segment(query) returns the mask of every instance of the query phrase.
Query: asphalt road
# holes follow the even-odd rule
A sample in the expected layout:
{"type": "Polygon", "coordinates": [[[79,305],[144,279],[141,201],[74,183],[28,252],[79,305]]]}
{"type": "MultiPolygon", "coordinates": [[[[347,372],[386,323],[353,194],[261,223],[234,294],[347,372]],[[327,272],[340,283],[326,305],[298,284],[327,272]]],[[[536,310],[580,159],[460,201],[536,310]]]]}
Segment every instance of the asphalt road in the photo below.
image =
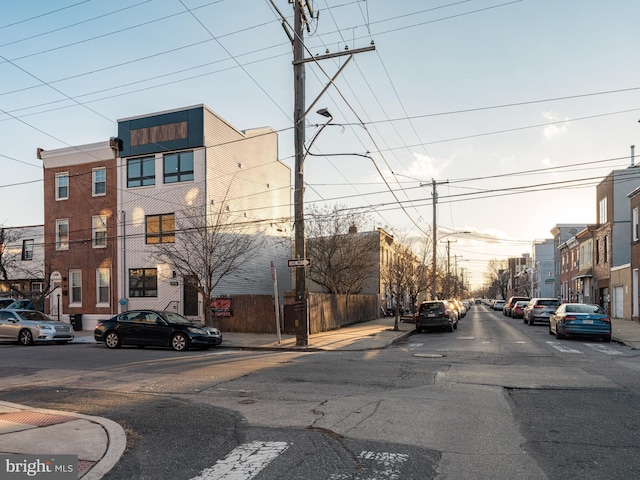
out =
{"type": "Polygon", "coordinates": [[[169,350],[125,348],[113,352],[100,345],[34,346],[0,345],[0,399],[45,408],[69,410],[110,418],[126,428],[129,447],[117,466],[105,478],[242,479],[436,479],[440,478],[541,479],[547,478],[620,479],[640,478],[640,352],[617,344],[580,340],[556,341],[543,325],[530,326],[483,307],[474,307],[455,332],[437,332],[412,335],[405,344],[370,352],[259,352],[216,350],[205,352],[174,352],[169,350]]]}

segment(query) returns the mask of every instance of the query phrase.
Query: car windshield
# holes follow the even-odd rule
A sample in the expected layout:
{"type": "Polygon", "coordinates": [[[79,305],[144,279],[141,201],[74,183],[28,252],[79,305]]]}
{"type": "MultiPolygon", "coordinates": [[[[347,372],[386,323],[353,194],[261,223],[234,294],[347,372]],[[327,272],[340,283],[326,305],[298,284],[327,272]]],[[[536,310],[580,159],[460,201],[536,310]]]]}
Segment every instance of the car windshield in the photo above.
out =
{"type": "Polygon", "coordinates": [[[23,320],[36,321],[54,321],[45,314],[41,312],[37,311],[23,310],[25,311],[18,311],[17,313],[23,320]]]}
{"type": "Polygon", "coordinates": [[[573,313],[595,313],[604,314],[604,310],[600,306],[596,305],[582,304],[575,304],[571,305],[567,305],[566,312],[573,313]]]}
{"type": "Polygon", "coordinates": [[[192,324],[193,322],[182,316],[178,314],[169,312],[164,312],[163,316],[168,323],[179,324],[192,324]]]}
{"type": "Polygon", "coordinates": [[[560,302],[557,300],[540,300],[535,303],[539,306],[543,306],[556,307],[560,305],[560,302]]]}

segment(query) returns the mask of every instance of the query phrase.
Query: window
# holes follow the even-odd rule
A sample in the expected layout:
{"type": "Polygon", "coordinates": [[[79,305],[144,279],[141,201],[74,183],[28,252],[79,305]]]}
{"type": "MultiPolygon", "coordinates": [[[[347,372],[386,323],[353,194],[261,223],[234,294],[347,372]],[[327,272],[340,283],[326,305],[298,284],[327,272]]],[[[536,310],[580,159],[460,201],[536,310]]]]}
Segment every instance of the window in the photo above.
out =
{"type": "Polygon", "coordinates": [[[98,215],[92,217],[92,243],[94,248],[102,248],[106,247],[106,238],[107,230],[106,226],[107,220],[107,215],[98,215]]]}
{"type": "Polygon", "coordinates": [[[110,270],[106,268],[96,269],[96,298],[98,304],[109,304],[110,294],[110,270]]]}
{"type": "Polygon", "coordinates": [[[587,245],[587,256],[586,263],[587,265],[591,265],[592,264],[593,252],[593,246],[592,242],[588,242],[587,245]]]}
{"type": "Polygon", "coordinates": [[[106,194],[106,168],[102,167],[103,168],[94,168],[92,171],[92,192],[93,196],[101,196],[106,194]]]}
{"type": "Polygon", "coordinates": [[[155,185],[155,157],[145,157],[143,158],[131,159],[127,161],[127,188],[155,185]]]}
{"type": "Polygon", "coordinates": [[[129,297],[157,297],[157,269],[153,268],[146,269],[129,269],[129,297]]]}
{"type": "Polygon", "coordinates": [[[632,216],[632,233],[633,241],[638,241],[639,237],[639,211],[638,207],[637,207],[633,209],[632,216]]]}
{"type": "Polygon", "coordinates": [[[56,220],[56,250],[67,250],[69,247],[69,226],[68,219],[63,219],[61,220],[56,220]]]}
{"type": "Polygon", "coordinates": [[[595,256],[596,254],[595,262],[597,266],[600,262],[600,243],[599,239],[597,239],[595,245],[595,256]]]}
{"type": "Polygon", "coordinates": [[[607,263],[608,259],[608,236],[604,236],[603,241],[603,259],[604,263],[607,263]]]}
{"type": "Polygon", "coordinates": [[[167,214],[147,216],[146,219],[146,244],[171,243],[175,243],[175,215],[173,214],[167,214]]]}
{"type": "Polygon", "coordinates": [[[55,190],[56,200],[61,200],[68,199],[69,191],[69,177],[67,172],[63,173],[59,173],[55,175],[55,185],[56,191],[55,190]]]}
{"type": "Polygon", "coordinates": [[[23,242],[22,253],[22,260],[32,260],[33,258],[34,240],[24,240],[23,242]]]}
{"type": "Polygon", "coordinates": [[[603,224],[607,222],[607,198],[605,197],[599,201],[599,224],[603,224]]]}
{"type": "Polygon", "coordinates": [[[70,282],[70,303],[80,304],[82,301],[82,270],[69,270],[70,282]]]}
{"type": "Polygon", "coordinates": [[[164,183],[173,183],[177,182],[190,181],[194,179],[194,171],[193,152],[189,151],[185,152],[164,155],[163,165],[164,169],[164,183]]]}

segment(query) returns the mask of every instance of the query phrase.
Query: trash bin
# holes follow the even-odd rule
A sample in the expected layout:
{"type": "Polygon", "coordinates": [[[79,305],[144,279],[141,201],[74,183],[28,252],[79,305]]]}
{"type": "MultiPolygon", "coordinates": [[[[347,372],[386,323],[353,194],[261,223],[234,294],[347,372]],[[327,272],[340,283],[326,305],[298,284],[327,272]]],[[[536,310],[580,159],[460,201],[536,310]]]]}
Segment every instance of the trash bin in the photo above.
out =
{"type": "Polygon", "coordinates": [[[70,320],[70,322],[73,327],[74,331],[82,331],[83,327],[82,322],[82,314],[69,314],[70,320]]]}

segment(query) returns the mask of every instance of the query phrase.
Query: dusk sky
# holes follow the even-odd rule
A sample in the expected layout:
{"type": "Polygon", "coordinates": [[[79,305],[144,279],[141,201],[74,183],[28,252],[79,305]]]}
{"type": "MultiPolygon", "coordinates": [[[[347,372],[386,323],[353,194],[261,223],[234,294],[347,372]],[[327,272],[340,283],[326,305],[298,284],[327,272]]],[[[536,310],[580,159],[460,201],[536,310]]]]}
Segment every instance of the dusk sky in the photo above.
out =
{"type": "MultiPolygon", "coordinates": [[[[319,134],[305,163],[306,204],[327,203],[365,209],[372,219],[371,228],[382,227],[394,234],[418,238],[430,234],[432,223],[431,181],[438,182],[437,223],[440,237],[459,230],[473,233],[450,237],[452,258],[469,273],[472,286],[482,285],[487,260],[530,253],[533,240],[551,237],[550,228],[561,223],[595,223],[596,215],[595,187],[609,171],[630,166],[630,146],[640,142],[640,77],[636,57],[640,3],[636,0],[492,0],[319,0],[311,2],[318,15],[304,36],[309,56],[376,45],[375,51],[356,54],[307,116],[308,141],[325,119],[314,112],[325,107],[333,114],[333,124],[319,134]]],[[[204,104],[240,130],[269,126],[279,132],[279,159],[293,168],[293,74],[291,45],[271,0],[25,0],[3,3],[0,21],[0,154],[4,171],[0,186],[0,224],[8,227],[43,224],[42,166],[35,152],[102,141],[117,135],[117,119],[204,104]]],[[[341,57],[306,65],[306,99],[309,106],[348,57],[341,57]]],[[[293,11],[288,0],[272,0],[291,23],[293,11]]]]}

